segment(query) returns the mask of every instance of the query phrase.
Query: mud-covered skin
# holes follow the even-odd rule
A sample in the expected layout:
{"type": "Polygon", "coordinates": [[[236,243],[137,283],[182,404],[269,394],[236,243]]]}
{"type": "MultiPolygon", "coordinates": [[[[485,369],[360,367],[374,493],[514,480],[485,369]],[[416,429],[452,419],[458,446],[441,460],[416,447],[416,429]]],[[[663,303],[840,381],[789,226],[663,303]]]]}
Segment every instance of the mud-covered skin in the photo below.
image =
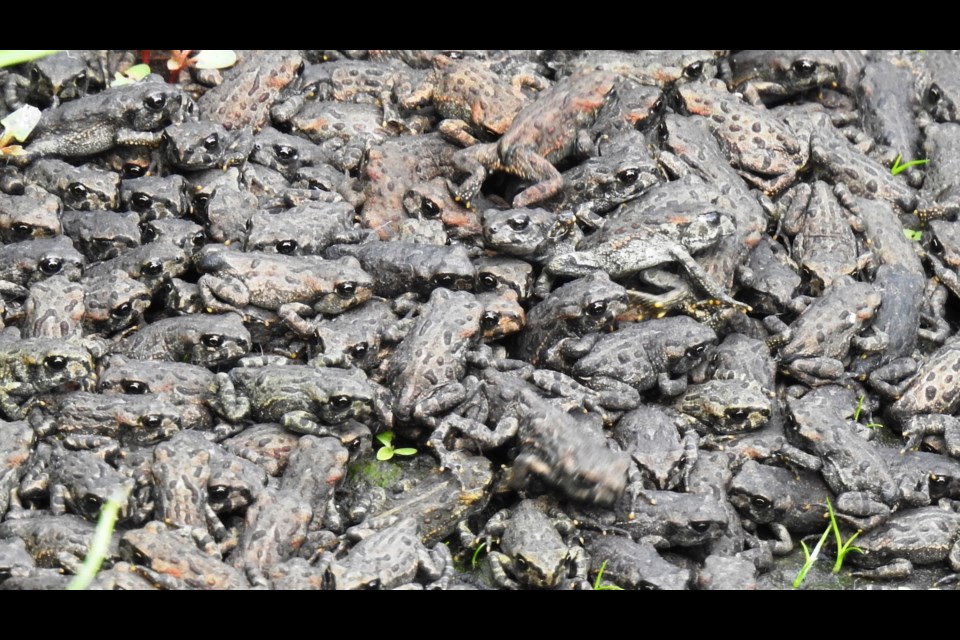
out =
{"type": "Polygon", "coordinates": [[[452,414],[442,420],[428,442],[440,458],[444,467],[458,464],[444,443],[446,436],[453,432],[460,432],[486,447],[495,448],[516,437],[519,452],[511,468],[510,487],[521,489],[532,479],[538,479],[575,501],[602,506],[611,506],[625,492],[630,461],[626,454],[612,450],[603,435],[579,423],[576,418],[548,401],[522,381],[511,382],[508,378],[501,378],[485,382],[480,386],[492,409],[490,418],[496,421],[494,430],[475,420],[452,414]]]}
{"type": "Polygon", "coordinates": [[[298,554],[303,557],[310,557],[320,548],[329,545],[328,517],[339,525],[333,502],[334,492],[345,476],[349,455],[347,449],[335,438],[320,438],[305,434],[301,439],[276,489],[269,488],[260,492],[247,511],[244,530],[233,558],[235,567],[243,569],[251,583],[259,586],[268,584],[267,575],[279,564],[298,554]]]}
{"type": "Polygon", "coordinates": [[[68,448],[114,450],[118,444],[131,447],[144,447],[166,439],[180,430],[180,407],[159,397],[127,397],[78,391],[44,398],[44,411],[31,413],[30,420],[40,436],[62,441],[68,448]]]}
{"type": "MultiPolygon", "coordinates": [[[[506,82],[502,76],[480,62],[438,55],[433,60],[433,69],[423,84],[407,96],[400,96],[399,105],[405,109],[419,108],[431,103],[444,119],[437,125],[441,134],[465,147],[478,143],[478,137],[489,139],[491,135],[503,135],[508,129],[516,116],[531,101],[520,89],[520,84],[534,84],[533,77],[517,78],[515,82],[506,82]]],[[[538,88],[544,88],[542,82],[538,88]]]]}
{"type": "Polygon", "coordinates": [[[19,493],[20,500],[32,501],[44,496],[48,496],[51,514],[57,515],[70,512],[95,523],[104,504],[111,499],[121,499],[119,519],[124,520],[130,514],[124,499],[133,491],[134,482],[103,461],[95,454],[88,451],[70,451],[59,445],[52,446],[44,445],[37,448],[33,466],[22,481],[19,493]]]}
{"type": "Polygon", "coordinates": [[[442,588],[452,575],[453,565],[450,550],[446,545],[438,544],[429,550],[419,539],[417,521],[413,518],[404,518],[396,523],[359,541],[341,559],[322,555],[318,562],[324,573],[324,588],[330,590],[389,589],[412,585],[419,571],[427,577],[427,587],[442,588]]]}
{"type": "Polygon", "coordinates": [[[730,91],[742,93],[745,99],[753,104],[775,104],[789,99],[809,90],[836,85],[841,76],[840,59],[830,50],[743,50],[728,56],[725,81],[730,91]]]}
{"type": "Polygon", "coordinates": [[[656,160],[642,133],[634,130],[628,130],[612,137],[600,139],[597,144],[597,155],[589,158],[564,174],[563,197],[556,210],[573,209],[579,212],[588,211],[598,214],[608,212],[617,206],[634,198],[660,182],[661,176],[656,160]]]}
{"type": "Polygon", "coordinates": [[[85,348],[52,338],[28,338],[13,342],[0,344],[0,411],[9,420],[22,420],[33,405],[35,395],[54,390],[64,384],[84,379],[94,370],[93,358],[85,348]]]}
{"type": "MultiPolygon", "coordinates": [[[[22,540],[37,566],[43,568],[61,568],[73,574],[78,572],[94,538],[95,525],[79,516],[68,514],[59,515],[37,515],[32,517],[8,519],[0,524],[0,539],[18,538],[22,540]]],[[[118,534],[114,533],[108,542],[104,566],[108,566],[118,559],[118,534]]]]}
{"type": "Polygon", "coordinates": [[[812,185],[800,184],[790,191],[790,203],[781,220],[781,229],[792,238],[792,257],[800,267],[809,273],[809,289],[820,291],[841,275],[853,275],[864,263],[858,260],[856,242],[852,226],[860,226],[859,220],[851,213],[844,209],[829,186],[824,181],[816,181],[812,185]]]}
{"type": "Polygon", "coordinates": [[[147,176],[131,179],[124,179],[121,184],[121,203],[124,210],[137,212],[142,221],[171,217],[186,217],[191,211],[191,205],[187,193],[187,182],[182,176],[174,174],[163,177],[147,176]]]}
{"type": "Polygon", "coordinates": [[[728,490],[731,504],[745,517],[758,525],[767,525],[778,540],[772,548],[777,555],[789,553],[794,547],[790,534],[804,535],[821,532],[823,528],[826,500],[835,501],[835,495],[818,474],[802,469],[792,470],[747,460],[732,480],[728,490]]]}
{"type": "Polygon", "coordinates": [[[58,198],[37,187],[28,185],[22,195],[9,195],[0,193],[0,241],[6,244],[30,239],[59,235],[63,232],[60,217],[62,205],[58,198]]]}
{"type": "Polygon", "coordinates": [[[419,136],[407,136],[388,141],[369,149],[359,175],[362,190],[362,194],[353,198],[352,204],[358,205],[362,202],[360,219],[363,227],[376,231],[383,240],[396,236],[401,222],[407,217],[403,204],[404,197],[412,189],[437,178],[453,178],[452,159],[458,148],[447,142],[437,134],[427,134],[419,136]]]}
{"type": "Polygon", "coordinates": [[[11,243],[0,246],[0,292],[4,297],[23,298],[31,284],[57,274],[62,274],[71,280],[79,280],[83,262],[83,257],[73,246],[69,239],[63,236],[57,236],[52,238],[40,238],[11,243]]]}
{"type": "Polygon", "coordinates": [[[713,380],[687,387],[686,391],[678,398],[676,406],[680,411],[694,419],[712,432],[723,434],[737,434],[762,428],[770,419],[773,409],[773,401],[757,382],[743,380],[728,379],[724,380],[713,380]]]}
{"type": "Polygon", "coordinates": [[[465,401],[467,392],[461,382],[474,351],[481,344],[482,332],[481,323],[485,308],[470,292],[455,292],[439,287],[433,291],[428,302],[422,306],[419,315],[392,356],[386,378],[392,381],[392,390],[395,396],[393,411],[396,418],[403,422],[417,421],[433,424],[436,417],[465,401]]]}
{"type": "Polygon", "coordinates": [[[951,505],[952,501],[939,505],[901,511],[892,515],[885,524],[858,537],[857,545],[864,553],[855,555],[852,562],[867,569],[854,573],[859,576],[880,579],[902,578],[911,574],[915,565],[927,565],[946,561],[955,573],[960,571],[960,516],[951,505]]]}
{"type": "Polygon", "coordinates": [[[572,375],[590,387],[600,391],[615,391],[628,396],[636,394],[631,389],[641,392],[657,387],[664,395],[675,396],[687,389],[687,373],[703,361],[710,347],[716,344],[717,338],[714,330],[686,316],[675,316],[638,323],[624,324],[618,331],[607,334],[591,334],[578,341],[569,341],[563,349],[564,355],[578,360],[569,368],[572,375]]]}
{"type": "Polygon", "coordinates": [[[389,243],[372,242],[356,245],[334,245],[326,254],[332,257],[352,256],[357,258],[365,271],[377,274],[374,284],[374,294],[387,298],[393,298],[407,292],[415,292],[426,298],[436,288],[441,287],[453,290],[467,290],[472,289],[476,272],[464,246],[435,246],[398,241],[389,243]]]}
{"type": "Polygon", "coordinates": [[[845,276],[838,279],[824,291],[823,295],[812,302],[790,326],[789,340],[780,350],[780,364],[794,377],[811,386],[842,378],[852,349],[869,352],[879,351],[887,346],[888,337],[874,328],[871,335],[863,335],[869,327],[882,301],[880,294],[872,284],[854,281],[845,276]]]}
{"type": "Polygon", "coordinates": [[[957,177],[960,169],[957,153],[960,148],[960,123],[931,123],[924,128],[925,135],[920,156],[930,161],[923,166],[924,180],[920,193],[920,201],[917,207],[917,215],[926,219],[953,219],[960,210],[960,190],[957,177]]]}
{"type": "Polygon", "coordinates": [[[269,365],[261,367],[235,367],[230,374],[238,392],[249,397],[252,419],[263,422],[279,422],[292,431],[320,436],[333,435],[350,419],[365,421],[373,415],[378,401],[377,392],[361,371],[327,367],[314,367],[294,365],[269,365]]]}
{"type": "Polygon", "coordinates": [[[588,538],[587,550],[591,559],[590,574],[591,584],[603,566],[602,583],[612,583],[626,589],[649,590],[682,590],[687,588],[691,578],[691,570],[664,560],[651,543],[637,542],[627,537],[615,535],[592,535],[588,538]]]}
{"type": "Polygon", "coordinates": [[[563,177],[553,164],[571,155],[591,155],[594,143],[589,138],[588,128],[593,124],[599,111],[607,102],[614,90],[616,75],[603,71],[576,73],[538,94],[536,101],[517,113],[511,125],[498,142],[470,147],[457,153],[453,160],[458,170],[471,175],[457,187],[451,186],[451,191],[459,201],[470,202],[479,191],[489,172],[504,171],[535,183],[513,198],[513,207],[525,207],[547,199],[559,192],[563,185],[563,177]]]}
{"type": "Polygon", "coordinates": [[[312,325],[310,337],[316,339],[309,362],[313,366],[333,366],[346,368],[355,367],[370,373],[379,365],[385,354],[386,343],[397,342],[400,337],[401,324],[387,302],[379,299],[373,299],[361,306],[331,318],[317,318],[312,325]]]}
{"type": "Polygon", "coordinates": [[[303,315],[324,314],[336,314],[363,303],[371,297],[375,283],[373,278],[361,268],[357,260],[349,258],[333,261],[313,256],[292,256],[262,253],[247,253],[211,246],[209,251],[204,251],[196,264],[203,274],[198,282],[201,296],[209,312],[237,311],[248,305],[275,311],[292,326],[301,326],[303,315]]]}
{"type": "Polygon", "coordinates": [[[797,174],[807,161],[807,149],[784,124],[771,117],[763,110],[752,106],[728,92],[722,81],[714,80],[703,83],[687,83],[678,88],[678,95],[682,105],[687,113],[705,116],[711,130],[720,142],[730,161],[744,179],[772,196],[781,192],[796,180],[797,174]]]}
{"type": "Polygon", "coordinates": [[[66,209],[88,211],[95,209],[115,209],[119,203],[120,175],[90,167],[75,167],[61,160],[50,158],[36,160],[25,171],[26,179],[51,193],[60,197],[66,209]]]}
{"type": "Polygon", "coordinates": [[[299,441],[300,435],[284,429],[281,425],[272,423],[263,423],[249,426],[242,432],[225,440],[221,443],[230,453],[255,463],[266,471],[268,475],[274,477],[280,476],[286,467],[290,456],[296,448],[299,441]]]}
{"type": "Polygon", "coordinates": [[[84,305],[83,324],[85,332],[99,334],[105,337],[110,337],[140,322],[151,301],[150,292],[146,285],[132,278],[124,272],[117,270],[111,274],[87,277],[80,281],[84,289],[84,305]]]}
{"type": "Polygon", "coordinates": [[[518,589],[522,586],[547,589],[569,584],[579,586],[586,581],[588,560],[581,545],[567,544],[564,537],[576,531],[573,522],[566,518],[556,518],[547,513],[548,504],[527,498],[509,509],[499,511],[488,520],[479,537],[487,540],[487,558],[494,582],[502,588],[518,589]],[[499,541],[495,546],[493,540],[499,541]]]}
{"type": "Polygon", "coordinates": [[[677,264],[694,284],[712,297],[732,306],[746,308],[744,304],[735,301],[690,255],[714,245],[734,231],[735,225],[730,214],[714,211],[706,213],[674,213],[645,221],[637,219],[626,210],[606,221],[601,230],[587,237],[577,245],[577,251],[556,255],[547,261],[534,289],[542,295],[548,290],[552,279],[561,276],[579,277],[597,270],[604,270],[613,279],[624,279],[643,270],[666,264],[677,264]]]}
{"type": "Polygon", "coordinates": [[[954,414],[960,404],[957,373],[960,369],[960,343],[955,339],[951,339],[936,351],[928,356],[915,375],[908,382],[898,400],[889,407],[888,413],[898,424],[905,425],[914,416],[929,414],[954,414]]]}
{"type": "Polygon", "coordinates": [[[104,360],[106,368],[101,370],[98,381],[98,390],[102,393],[121,393],[131,395],[156,394],[181,408],[181,421],[184,428],[208,429],[213,427],[216,415],[221,415],[228,420],[235,421],[249,413],[249,406],[245,397],[237,395],[229,379],[219,378],[207,368],[199,365],[182,362],[147,361],[130,359],[115,355],[104,360]]]}
{"type": "Polygon", "coordinates": [[[341,202],[328,203],[306,202],[296,207],[277,213],[256,212],[251,216],[244,249],[249,252],[257,251],[290,255],[321,255],[332,244],[356,242],[367,234],[354,225],[355,212],[348,204],[341,202]]]}
{"type": "Polygon", "coordinates": [[[869,529],[882,522],[900,502],[901,492],[889,466],[873,444],[854,432],[847,418],[850,414],[849,402],[856,403],[852,393],[831,394],[831,387],[823,387],[817,392],[812,392],[800,399],[788,399],[787,404],[790,421],[788,435],[803,448],[812,453],[816,458],[809,460],[797,458],[792,460],[813,471],[819,471],[828,485],[837,494],[836,509],[851,518],[862,528],[869,529]]]}
{"type": "Polygon", "coordinates": [[[625,491],[611,510],[602,510],[595,507],[578,509],[570,514],[581,523],[581,528],[617,533],[628,536],[636,541],[649,542],[659,549],[700,545],[716,539],[724,533],[728,526],[728,516],[722,504],[712,495],[650,490],[634,491],[625,491]]]}
{"type": "Polygon", "coordinates": [[[125,86],[114,87],[103,92],[66,103],[56,108],[44,111],[25,148],[25,153],[17,156],[4,156],[23,166],[37,159],[51,156],[66,157],[83,157],[107,151],[118,145],[126,145],[156,147],[160,144],[161,136],[158,130],[172,122],[181,121],[188,115],[190,100],[178,87],[164,83],[147,81],[125,86]]]}
{"type": "Polygon", "coordinates": [[[157,587],[165,589],[244,589],[250,586],[240,571],[222,562],[218,553],[208,553],[200,549],[187,533],[172,529],[160,521],[151,521],[141,528],[125,532],[120,538],[118,547],[121,558],[136,565],[135,570],[157,587]]]}
{"type": "Polygon", "coordinates": [[[140,360],[161,360],[175,362],[188,362],[211,368],[229,364],[247,353],[251,346],[250,334],[237,313],[193,315],[160,319],[143,327],[136,332],[116,343],[113,352],[140,360]]]}
{"type": "Polygon", "coordinates": [[[527,316],[527,327],[518,340],[519,357],[537,366],[544,364],[552,368],[566,370],[564,351],[566,344],[573,342],[590,332],[605,330],[614,326],[616,318],[626,311],[626,289],[613,282],[605,272],[595,272],[559,287],[540,303],[531,308],[527,316]]]}
{"type": "Polygon", "coordinates": [[[206,92],[197,103],[202,119],[220,123],[228,132],[250,126],[256,132],[269,122],[271,106],[278,101],[284,88],[300,74],[304,62],[299,53],[292,51],[271,50],[239,52],[240,62],[225,73],[222,83],[206,92]]]}
{"type": "Polygon", "coordinates": [[[172,125],[164,129],[165,158],[175,168],[188,171],[217,168],[223,169],[244,163],[251,152],[253,147],[252,133],[246,128],[237,128],[229,131],[220,123],[209,121],[189,122],[172,125]]]}
{"type": "Polygon", "coordinates": [[[64,234],[71,238],[75,245],[85,256],[89,264],[115,258],[129,249],[140,246],[141,233],[139,226],[139,216],[133,212],[122,213],[104,210],[76,211],[67,210],[61,216],[64,234]]]}
{"type": "Polygon", "coordinates": [[[65,276],[55,276],[33,284],[23,307],[23,318],[20,324],[20,338],[41,338],[62,339],[76,343],[80,342],[83,336],[83,321],[85,313],[84,298],[84,288],[80,283],[69,281],[65,276]]]}
{"type": "Polygon", "coordinates": [[[27,421],[7,422],[3,421],[0,425],[0,513],[6,514],[7,510],[10,505],[12,493],[20,483],[20,479],[26,471],[29,458],[33,449],[36,438],[35,433],[27,421]]]}

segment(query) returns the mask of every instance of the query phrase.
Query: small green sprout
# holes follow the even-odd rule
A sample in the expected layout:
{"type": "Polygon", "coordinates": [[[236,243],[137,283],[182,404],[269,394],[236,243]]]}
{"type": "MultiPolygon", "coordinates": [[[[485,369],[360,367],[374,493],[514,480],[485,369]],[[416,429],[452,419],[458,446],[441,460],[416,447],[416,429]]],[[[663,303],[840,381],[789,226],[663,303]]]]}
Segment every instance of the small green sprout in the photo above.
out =
{"type": "Polygon", "coordinates": [[[602,584],[602,578],[607,564],[607,560],[604,560],[599,569],[593,585],[593,590],[623,590],[622,587],[612,584],[602,584]]]}
{"type": "Polygon", "coordinates": [[[84,590],[88,588],[95,578],[108,551],[121,504],[127,500],[127,492],[112,495],[102,508],[88,553],[80,570],[67,586],[67,590],[84,590]]]}
{"type": "Polygon", "coordinates": [[[124,72],[115,72],[115,78],[110,87],[120,86],[134,83],[148,76],[151,72],[150,66],[146,64],[139,64],[131,67],[124,72]]]}
{"type": "Polygon", "coordinates": [[[0,68],[19,64],[31,61],[60,52],[62,50],[0,50],[0,68]]]}
{"type": "Polygon", "coordinates": [[[836,519],[834,510],[829,499],[827,499],[827,505],[831,522],[830,527],[834,532],[837,549],[837,555],[833,569],[833,573],[839,573],[847,554],[852,551],[863,554],[863,552],[861,548],[852,545],[853,541],[858,537],[861,532],[857,530],[849,539],[844,542],[841,535],[836,519]]]}
{"type": "Polygon", "coordinates": [[[902,154],[899,153],[891,169],[891,174],[895,176],[902,172],[908,168],[915,166],[923,165],[928,163],[929,159],[914,160],[901,164],[902,154]]]}
{"type": "MultiPolygon", "coordinates": [[[[860,417],[863,407],[865,396],[861,395],[858,400],[854,415],[854,422],[860,422],[860,417]]],[[[864,424],[867,428],[874,429],[882,428],[884,426],[880,423],[871,422],[864,424]]]]}
{"type": "Polygon", "coordinates": [[[482,541],[476,548],[473,553],[471,560],[471,565],[473,569],[477,568],[479,556],[482,551],[486,549],[486,543],[482,541]]]}
{"type": "Polygon", "coordinates": [[[821,536],[818,542],[811,553],[808,548],[805,542],[801,540],[801,544],[805,558],[804,564],[793,581],[792,586],[795,589],[799,588],[805,579],[807,574],[816,561],[823,546],[831,530],[830,525],[821,536]]]}
{"type": "Polygon", "coordinates": [[[910,229],[903,229],[905,236],[909,239],[913,241],[919,242],[922,238],[922,232],[918,230],[910,229]]]}
{"type": "Polygon", "coordinates": [[[376,456],[377,460],[384,461],[389,460],[395,455],[411,456],[417,453],[417,449],[408,447],[402,448],[394,448],[392,444],[394,435],[392,431],[386,431],[376,436],[376,439],[384,445],[377,452],[376,456]]]}

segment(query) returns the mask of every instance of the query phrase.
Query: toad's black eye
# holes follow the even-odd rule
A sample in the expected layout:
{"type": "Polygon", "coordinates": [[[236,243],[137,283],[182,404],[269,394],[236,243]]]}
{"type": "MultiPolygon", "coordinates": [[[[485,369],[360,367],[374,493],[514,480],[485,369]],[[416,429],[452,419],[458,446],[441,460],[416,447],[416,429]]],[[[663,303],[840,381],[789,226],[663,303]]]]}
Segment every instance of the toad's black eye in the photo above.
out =
{"type": "Polygon", "coordinates": [[[204,232],[198,231],[191,237],[190,243],[194,248],[198,248],[203,246],[206,242],[206,238],[204,232]]]}
{"type": "Polygon", "coordinates": [[[809,60],[801,59],[793,63],[792,67],[797,76],[803,78],[807,78],[813,75],[817,67],[816,63],[809,60]]]}
{"type": "Polygon", "coordinates": [[[481,328],[488,330],[498,326],[500,318],[500,314],[492,311],[487,311],[481,316],[480,323],[481,328]]]}
{"type": "Polygon", "coordinates": [[[156,240],[159,235],[154,227],[150,225],[143,225],[141,229],[141,239],[144,244],[152,242],[156,240]]]}
{"type": "Polygon", "coordinates": [[[698,61],[691,64],[684,68],[683,73],[686,78],[691,79],[696,79],[701,77],[703,73],[704,69],[704,65],[702,61],[698,61]]]}
{"type": "Polygon", "coordinates": [[[704,533],[710,528],[711,524],[709,521],[691,521],[690,524],[690,528],[694,531],[698,533],[704,533]]]}
{"type": "Polygon", "coordinates": [[[336,396],[331,399],[331,403],[335,408],[339,410],[343,410],[349,408],[351,404],[351,398],[348,396],[336,396]]]}
{"type": "Polygon", "coordinates": [[[152,206],[153,201],[150,195],[141,192],[137,192],[132,195],[130,200],[132,209],[137,212],[142,212],[148,209],[152,206]]]}
{"type": "Polygon", "coordinates": [[[929,88],[926,94],[926,99],[927,103],[931,104],[936,104],[941,100],[943,96],[942,91],[937,84],[932,84],[929,88]]]}
{"type": "Polygon", "coordinates": [[[947,485],[947,478],[942,476],[930,475],[930,483],[935,486],[943,486],[947,485]]]}
{"type": "Polygon", "coordinates": [[[58,257],[48,257],[41,260],[38,266],[41,272],[47,275],[52,275],[60,272],[63,266],[64,260],[58,257]]]}
{"type": "Polygon", "coordinates": [[[455,277],[451,274],[437,274],[433,279],[434,285],[438,287],[452,288],[455,282],[455,277]]]}
{"type": "Polygon", "coordinates": [[[141,425],[146,428],[151,429],[156,429],[162,426],[163,422],[162,416],[154,414],[150,414],[142,417],[140,421],[141,425]]]}
{"type": "Polygon", "coordinates": [[[289,162],[296,161],[299,156],[297,149],[288,145],[276,145],[275,148],[276,155],[278,159],[284,162],[289,162]]]}
{"type": "Polygon", "coordinates": [[[368,343],[362,342],[353,346],[350,350],[350,352],[353,357],[358,359],[364,357],[367,353],[369,349],[368,343]]]}
{"type": "Polygon", "coordinates": [[[45,367],[52,371],[60,371],[66,368],[68,362],[66,358],[62,356],[48,356],[44,361],[45,367]]]}
{"type": "Polygon", "coordinates": [[[518,215],[512,217],[508,219],[507,223],[512,229],[516,231],[520,231],[524,230],[529,227],[530,220],[528,216],[524,215],[518,215]]]}
{"type": "Polygon", "coordinates": [[[767,499],[761,496],[755,496],[751,498],[751,503],[753,507],[763,510],[767,509],[771,506],[771,502],[767,499]]]}
{"type": "Polygon", "coordinates": [[[709,225],[713,226],[717,226],[720,224],[721,220],[720,214],[716,212],[709,212],[701,216],[702,220],[709,225]]]}
{"type": "Polygon", "coordinates": [[[210,194],[206,193],[198,193],[194,198],[194,203],[200,212],[206,211],[208,203],[210,198],[210,194]]]}
{"type": "Polygon", "coordinates": [[[137,395],[149,393],[149,387],[145,382],[132,380],[128,380],[121,383],[121,387],[126,394],[137,395]]]}
{"type": "Polygon", "coordinates": [[[421,213],[426,219],[435,219],[440,215],[441,211],[439,206],[431,200],[425,198],[422,200],[421,213]]]}
{"type": "Polygon", "coordinates": [[[144,98],[143,103],[147,108],[154,111],[158,111],[162,110],[166,103],[167,97],[161,93],[159,94],[155,94],[149,95],[144,98]]]}
{"type": "Polygon", "coordinates": [[[634,168],[629,168],[621,171],[616,174],[617,180],[625,185],[632,185],[639,179],[640,171],[634,168]]]}
{"type": "Polygon", "coordinates": [[[203,345],[210,348],[218,348],[223,345],[224,340],[222,335],[218,334],[204,334],[200,340],[203,345]]]}
{"type": "Polygon", "coordinates": [[[213,486],[208,486],[208,493],[210,498],[215,501],[222,501],[226,499],[229,495],[229,490],[227,486],[221,485],[217,485],[213,486]]]}
{"type": "Polygon", "coordinates": [[[31,236],[34,228],[30,225],[25,223],[16,223],[11,226],[11,230],[15,238],[20,239],[25,239],[31,236]]]}
{"type": "Polygon", "coordinates": [[[161,260],[154,259],[143,264],[140,271],[145,275],[153,277],[160,275],[163,271],[163,264],[161,260]]]}
{"type": "Polygon", "coordinates": [[[703,355],[706,348],[706,345],[697,345],[699,346],[692,347],[685,352],[687,357],[694,358],[698,358],[703,355]]]}
{"type": "Polygon", "coordinates": [[[110,315],[117,318],[125,318],[130,316],[133,309],[131,303],[124,303],[110,310],[110,315]]]}
{"type": "Polygon", "coordinates": [[[123,177],[129,179],[141,177],[145,175],[148,167],[135,163],[125,163],[122,168],[123,177]]]}
{"type": "Polygon", "coordinates": [[[493,275],[489,273],[482,273],[479,277],[479,282],[482,289],[487,291],[496,289],[499,283],[498,279],[493,275]]]}
{"type": "Polygon", "coordinates": [[[529,566],[529,564],[523,556],[518,555],[516,558],[517,565],[521,570],[526,571],[529,566]]]}
{"type": "Polygon", "coordinates": [[[586,311],[587,315],[594,317],[598,317],[603,315],[606,312],[608,304],[604,301],[599,301],[591,303],[587,306],[586,311]]]}
{"type": "Polygon", "coordinates": [[[74,198],[80,199],[85,197],[88,195],[89,191],[86,186],[80,183],[71,183],[67,188],[68,193],[74,198]]]}
{"type": "Polygon", "coordinates": [[[209,151],[213,151],[219,148],[220,143],[218,134],[215,133],[208,136],[204,139],[202,144],[205,149],[209,151]]]}
{"type": "Polygon", "coordinates": [[[335,290],[336,294],[340,297],[346,299],[350,298],[356,294],[357,287],[355,283],[351,282],[344,282],[336,285],[335,290]]]}
{"type": "Polygon", "coordinates": [[[296,240],[288,239],[279,241],[275,244],[275,248],[278,253],[288,255],[293,255],[298,247],[298,244],[296,240]]]}
{"type": "Polygon", "coordinates": [[[90,514],[94,514],[98,513],[104,501],[98,496],[90,494],[86,494],[82,500],[82,507],[84,512],[90,514]]]}

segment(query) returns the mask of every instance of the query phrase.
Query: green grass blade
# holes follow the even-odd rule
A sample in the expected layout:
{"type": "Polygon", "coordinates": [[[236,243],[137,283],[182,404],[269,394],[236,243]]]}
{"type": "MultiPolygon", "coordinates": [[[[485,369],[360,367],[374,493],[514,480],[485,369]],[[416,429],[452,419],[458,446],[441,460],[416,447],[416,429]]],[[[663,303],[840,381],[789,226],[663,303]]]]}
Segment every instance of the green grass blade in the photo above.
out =
{"type": "Polygon", "coordinates": [[[485,550],[486,544],[485,542],[478,545],[474,552],[472,556],[471,563],[472,568],[476,569],[477,567],[479,555],[484,548],[485,550]]]}
{"type": "Polygon", "coordinates": [[[808,552],[805,544],[801,541],[806,559],[804,564],[793,581],[792,586],[795,589],[799,588],[805,579],[807,574],[817,559],[822,547],[826,540],[831,530],[829,525],[815,546],[812,552],[808,552]]]}
{"type": "Polygon", "coordinates": [[[12,66],[37,59],[57,53],[63,50],[0,50],[0,67],[12,66]]]}
{"type": "Polygon", "coordinates": [[[88,588],[95,578],[100,569],[108,551],[121,505],[127,498],[127,493],[111,496],[102,508],[91,544],[86,557],[80,571],[67,586],[67,590],[84,590],[88,588]]]}

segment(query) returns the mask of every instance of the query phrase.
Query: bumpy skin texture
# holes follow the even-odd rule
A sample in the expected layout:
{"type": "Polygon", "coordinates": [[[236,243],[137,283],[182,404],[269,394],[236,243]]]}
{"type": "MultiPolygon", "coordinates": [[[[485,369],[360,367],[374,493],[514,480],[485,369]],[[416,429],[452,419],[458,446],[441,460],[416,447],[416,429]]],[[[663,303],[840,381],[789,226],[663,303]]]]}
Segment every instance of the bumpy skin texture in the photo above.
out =
{"type": "Polygon", "coordinates": [[[94,366],[92,356],[85,348],[50,338],[30,338],[7,344],[0,345],[0,410],[7,419],[19,420],[24,418],[31,405],[31,399],[37,394],[53,390],[65,383],[80,380],[92,372],[94,366]]]}

